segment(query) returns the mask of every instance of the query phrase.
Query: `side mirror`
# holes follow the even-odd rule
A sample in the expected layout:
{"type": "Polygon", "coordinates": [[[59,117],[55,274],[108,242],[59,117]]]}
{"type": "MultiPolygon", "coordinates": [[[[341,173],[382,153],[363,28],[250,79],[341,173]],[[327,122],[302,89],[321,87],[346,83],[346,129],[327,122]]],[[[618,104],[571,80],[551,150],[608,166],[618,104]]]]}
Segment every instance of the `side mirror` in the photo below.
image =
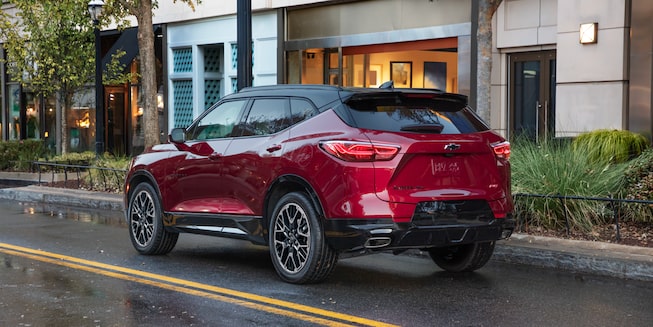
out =
{"type": "Polygon", "coordinates": [[[183,143],[186,141],[185,134],[185,129],[183,128],[176,128],[172,129],[168,137],[168,141],[171,143],[183,143]]]}

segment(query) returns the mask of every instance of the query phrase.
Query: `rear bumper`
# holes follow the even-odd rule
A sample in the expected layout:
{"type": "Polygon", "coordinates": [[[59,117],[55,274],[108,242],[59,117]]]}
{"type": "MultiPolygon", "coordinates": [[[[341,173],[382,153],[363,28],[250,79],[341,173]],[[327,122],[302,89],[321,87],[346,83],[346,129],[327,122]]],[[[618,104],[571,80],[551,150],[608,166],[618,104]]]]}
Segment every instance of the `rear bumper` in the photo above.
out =
{"type": "Polygon", "coordinates": [[[494,219],[485,224],[460,224],[429,226],[420,226],[410,223],[395,223],[390,219],[364,220],[338,219],[329,219],[325,221],[325,235],[330,246],[339,251],[356,253],[375,252],[391,250],[418,249],[441,247],[479,242],[495,241],[509,237],[515,228],[515,223],[511,213],[504,218],[494,219]]]}

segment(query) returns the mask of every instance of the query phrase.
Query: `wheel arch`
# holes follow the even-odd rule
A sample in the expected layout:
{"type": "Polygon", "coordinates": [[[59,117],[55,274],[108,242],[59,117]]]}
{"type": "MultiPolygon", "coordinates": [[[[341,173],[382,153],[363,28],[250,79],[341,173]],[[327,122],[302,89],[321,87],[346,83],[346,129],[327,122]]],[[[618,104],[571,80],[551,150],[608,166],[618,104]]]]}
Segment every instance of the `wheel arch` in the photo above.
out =
{"type": "Polygon", "coordinates": [[[153,175],[149,171],[145,170],[139,170],[134,172],[130,178],[126,182],[125,203],[125,212],[127,212],[129,204],[129,200],[135,186],[141,183],[147,183],[151,185],[154,189],[158,198],[160,204],[163,208],[163,200],[160,189],[153,175]]]}
{"type": "Polygon", "coordinates": [[[277,178],[270,186],[264,200],[263,207],[263,221],[266,229],[270,222],[270,218],[273,214],[274,208],[279,199],[286,194],[296,191],[306,193],[314,206],[316,211],[323,220],[325,215],[320,199],[315,190],[308,181],[301,177],[296,175],[284,175],[277,178]]]}

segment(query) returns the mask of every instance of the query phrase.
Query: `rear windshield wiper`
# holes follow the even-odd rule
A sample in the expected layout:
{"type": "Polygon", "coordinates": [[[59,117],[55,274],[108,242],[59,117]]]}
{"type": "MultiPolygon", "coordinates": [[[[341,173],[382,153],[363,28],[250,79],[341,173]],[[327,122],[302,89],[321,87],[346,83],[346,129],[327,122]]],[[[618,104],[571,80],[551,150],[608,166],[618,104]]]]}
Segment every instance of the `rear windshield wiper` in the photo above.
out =
{"type": "Polygon", "coordinates": [[[405,125],[401,127],[400,131],[416,132],[437,133],[441,133],[444,127],[442,124],[412,124],[410,125],[405,125]]]}

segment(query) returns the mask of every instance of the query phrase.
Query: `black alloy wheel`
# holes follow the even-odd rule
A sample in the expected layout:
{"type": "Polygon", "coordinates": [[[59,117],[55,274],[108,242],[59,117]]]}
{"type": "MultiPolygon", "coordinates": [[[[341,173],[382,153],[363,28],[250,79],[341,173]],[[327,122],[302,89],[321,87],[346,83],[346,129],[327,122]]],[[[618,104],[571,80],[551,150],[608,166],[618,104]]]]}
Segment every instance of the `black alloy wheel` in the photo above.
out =
{"type": "Polygon", "coordinates": [[[177,242],[179,234],[167,231],[163,225],[161,205],[156,192],[150,184],[146,183],[139,183],[133,190],[130,196],[127,214],[131,241],[134,247],[139,253],[149,255],[157,255],[169,253],[173,249],[177,242]]]}
{"type": "Polygon", "coordinates": [[[287,282],[297,284],[314,283],[319,282],[327,278],[335,268],[338,258],[338,253],[326,244],[325,239],[319,218],[312,203],[304,193],[295,192],[284,195],[277,204],[270,222],[269,231],[269,243],[271,258],[275,268],[281,279],[287,282]]]}

